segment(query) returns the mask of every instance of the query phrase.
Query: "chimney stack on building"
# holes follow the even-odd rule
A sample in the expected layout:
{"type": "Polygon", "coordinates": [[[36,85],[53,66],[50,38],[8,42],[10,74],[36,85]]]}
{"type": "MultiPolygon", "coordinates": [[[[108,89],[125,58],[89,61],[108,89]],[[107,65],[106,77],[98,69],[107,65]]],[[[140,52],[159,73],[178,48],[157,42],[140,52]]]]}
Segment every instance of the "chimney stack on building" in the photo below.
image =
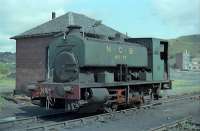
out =
{"type": "Polygon", "coordinates": [[[52,12],[52,20],[56,18],[56,13],[54,12],[52,12]]]}

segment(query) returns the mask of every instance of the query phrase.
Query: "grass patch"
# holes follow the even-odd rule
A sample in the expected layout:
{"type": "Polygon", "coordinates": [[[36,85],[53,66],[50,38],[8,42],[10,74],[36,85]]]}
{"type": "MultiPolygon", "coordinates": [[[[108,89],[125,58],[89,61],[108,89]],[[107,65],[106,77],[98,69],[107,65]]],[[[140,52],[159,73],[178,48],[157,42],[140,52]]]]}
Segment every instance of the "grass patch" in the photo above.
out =
{"type": "Polygon", "coordinates": [[[188,86],[193,85],[193,82],[188,80],[174,80],[173,82],[172,80],[172,85],[174,88],[188,86]]]}
{"type": "Polygon", "coordinates": [[[1,95],[0,98],[0,113],[3,108],[5,100],[4,99],[1,95]]]}
{"type": "Polygon", "coordinates": [[[0,79],[0,87],[3,86],[15,86],[15,80],[13,79],[0,79]]]}
{"type": "Polygon", "coordinates": [[[3,92],[9,92],[14,90],[15,86],[15,79],[0,79],[0,93],[3,92]]]}
{"type": "Polygon", "coordinates": [[[172,92],[176,94],[182,94],[195,93],[200,92],[200,83],[198,84],[199,83],[194,84],[192,81],[186,80],[174,80],[172,83],[172,92]]]}
{"type": "Polygon", "coordinates": [[[0,62],[0,93],[3,92],[8,92],[13,91],[13,90],[15,86],[15,64],[9,63],[4,63],[0,62]]]}

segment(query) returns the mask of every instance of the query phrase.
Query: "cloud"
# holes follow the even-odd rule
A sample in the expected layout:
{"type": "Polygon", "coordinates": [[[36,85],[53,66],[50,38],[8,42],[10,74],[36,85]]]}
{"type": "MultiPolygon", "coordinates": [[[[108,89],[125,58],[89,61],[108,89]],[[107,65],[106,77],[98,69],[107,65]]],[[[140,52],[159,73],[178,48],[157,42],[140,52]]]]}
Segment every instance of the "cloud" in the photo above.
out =
{"type": "Polygon", "coordinates": [[[73,1],[71,0],[43,0],[38,1],[34,0],[1,0],[0,3],[1,6],[0,11],[0,39],[0,51],[15,51],[14,41],[9,39],[10,37],[18,34],[23,32],[27,30],[51,19],[51,12],[54,11],[56,12],[57,16],[60,15],[64,14],[66,12],[65,7],[70,4],[73,1]]]}
{"type": "Polygon", "coordinates": [[[185,33],[189,34],[190,33],[200,33],[200,0],[152,0],[153,6],[155,10],[155,14],[159,16],[164,24],[170,27],[171,27],[172,31],[176,31],[183,34],[185,33]]]}
{"type": "Polygon", "coordinates": [[[29,27],[45,21],[50,19],[51,17],[50,11],[56,11],[58,15],[59,14],[63,14],[65,12],[63,8],[62,7],[70,2],[70,0],[57,0],[56,2],[53,0],[38,1],[28,0],[3,0],[1,2],[0,0],[0,5],[4,5],[0,7],[0,16],[5,19],[1,19],[0,24],[2,27],[6,27],[3,31],[10,33],[11,31],[20,32],[24,29],[21,28],[29,28],[29,27]]]}
{"type": "Polygon", "coordinates": [[[173,37],[176,35],[182,35],[196,33],[200,33],[200,0],[147,0],[138,2],[137,0],[128,0],[124,5],[119,8],[114,4],[121,5],[121,2],[114,0],[107,1],[77,0],[0,0],[0,51],[15,51],[15,41],[8,38],[14,36],[45,22],[51,19],[51,12],[54,11],[56,12],[56,16],[62,15],[68,11],[74,11],[85,14],[89,16],[98,20],[102,20],[104,24],[109,25],[114,28],[120,30],[128,31],[128,33],[137,32],[137,33],[133,35],[139,35],[143,36],[145,34],[151,35],[156,34],[155,36],[159,36],[163,34],[167,37],[171,36],[173,37]],[[132,8],[136,3],[141,6],[137,6],[134,8],[132,8]],[[153,17],[150,15],[155,15],[153,17]]]}
{"type": "Polygon", "coordinates": [[[15,46],[16,48],[15,44],[15,41],[8,38],[10,38],[10,35],[2,34],[0,31],[0,53],[1,51],[6,52],[15,52],[15,46]]]}
{"type": "Polygon", "coordinates": [[[83,6],[80,7],[82,8],[76,8],[76,4],[78,3],[80,5],[90,3],[90,1],[88,0],[0,0],[0,6],[1,4],[0,13],[0,51],[15,51],[15,42],[16,41],[8,39],[11,37],[24,32],[49,20],[51,20],[51,12],[54,11],[56,12],[56,16],[59,16],[73,9],[77,11],[78,12],[88,15],[94,18],[100,18],[97,16],[104,16],[102,12],[96,12],[93,10],[87,9],[83,6]]]}

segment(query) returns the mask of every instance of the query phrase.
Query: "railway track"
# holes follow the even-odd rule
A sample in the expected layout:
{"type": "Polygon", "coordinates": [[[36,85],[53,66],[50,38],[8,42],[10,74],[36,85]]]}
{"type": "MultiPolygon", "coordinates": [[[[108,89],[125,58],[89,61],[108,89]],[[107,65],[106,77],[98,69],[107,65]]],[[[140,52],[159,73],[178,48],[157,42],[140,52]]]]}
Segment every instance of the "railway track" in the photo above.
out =
{"type": "Polygon", "coordinates": [[[63,129],[63,128],[68,129],[76,127],[82,126],[93,123],[98,121],[103,122],[107,120],[111,120],[115,118],[115,116],[121,115],[128,114],[137,110],[145,109],[148,109],[155,106],[167,103],[183,100],[187,99],[191,99],[199,97],[200,96],[194,95],[184,95],[186,96],[176,97],[174,96],[170,98],[164,98],[146,105],[142,106],[141,105],[139,109],[138,108],[134,108],[124,109],[122,110],[109,113],[98,114],[92,115],[92,114],[84,116],[81,116],[77,114],[66,113],[62,112],[48,115],[35,116],[26,118],[16,119],[16,120],[0,122],[0,130],[8,130],[31,131],[49,131],[63,129]],[[62,117],[65,116],[67,117],[62,117]]]}
{"type": "Polygon", "coordinates": [[[39,123],[43,123],[45,120],[57,117],[64,115],[66,115],[66,113],[64,112],[56,112],[58,113],[54,113],[46,115],[42,115],[29,117],[21,118],[14,118],[16,117],[10,118],[12,120],[6,120],[0,121],[0,130],[10,130],[19,128],[23,128],[27,127],[32,126],[36,123],[36,124],[39,123]]]}
{"type": "Polygon", "coordinates": [[[198,123],[192,122],[192,118],[193,117],[189,116],[171,123],[164,124],[158,127],[157,127],[149,130],[152,131],[169,131],[167,130],[174,131],[200,131],[200,123],[198,123]]]}

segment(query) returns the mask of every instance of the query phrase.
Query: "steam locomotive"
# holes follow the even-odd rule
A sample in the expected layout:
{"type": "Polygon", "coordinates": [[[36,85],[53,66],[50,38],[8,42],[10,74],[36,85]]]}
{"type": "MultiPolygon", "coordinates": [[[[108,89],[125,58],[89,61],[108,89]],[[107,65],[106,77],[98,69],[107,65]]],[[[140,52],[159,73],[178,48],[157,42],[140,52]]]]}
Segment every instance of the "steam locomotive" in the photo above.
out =
{"type": "Polygon", "coordinates": [[[40,100],[41,104],[46,106],[48,108],[58,105],[62,105],[66,111],[96,111],[100,109],[111,111],[117,110],[121,106],[133,106],[144,103],[148,99],[159,99],[160,95],[160,90],[171,89],[171,82],[169,77],[168,58],[168,41],[154,38],[123,38],[120,33],[116,33],[115,37],[109,37],[93,33],[86,33],[82,31],[80,26],[76,25],[72,25],[68,27],[68,32],[65,32],[64,35],[57,36],[49,45],[48,49],[47,75],[47,80],[39,82],[29,87],[31,94],[32,100],[40,100]]]}

